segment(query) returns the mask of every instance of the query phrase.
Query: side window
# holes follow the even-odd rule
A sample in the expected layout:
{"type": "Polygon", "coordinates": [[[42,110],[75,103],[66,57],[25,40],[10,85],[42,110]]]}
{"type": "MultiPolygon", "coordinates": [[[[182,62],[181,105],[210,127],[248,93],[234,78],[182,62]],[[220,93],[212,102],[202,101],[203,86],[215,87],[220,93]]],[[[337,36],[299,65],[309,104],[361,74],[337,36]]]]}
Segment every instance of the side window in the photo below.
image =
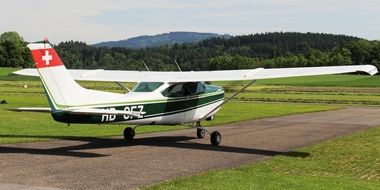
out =
{"type": "Polygon", "coordinates": [[[195,95],[204,93],[206,89],[206,87],[204,83],[202,82],[187,82],[185,83],[180,83],[172,85],[162,92],[163,95],[167,97],[178,97],[195,95]]]}
{"type": "Polygon", "coordinates": [[[197,88],[197,83],[195,82],[187,82],[186,84],[185,82],[183,86],[184,96],[188,96],[196,94],[197,88]]]}
{"type": "Polygon", "coordinates": [[[197,86],[196,94],[203,94],[206,90],[206,86],[204,82],[199,82],[198,81],[197,86]]]}
{"type": "Polygon", "coordinates": [[[169,87],[161,93],[165,96],[168,97],[179,97],[183,96],[183,92],[182,87],[183,89],[183,83],[178,83],[180,84],[175,84],[169,87]]]}
{"type": "Polygon", "coordinates": [[[142,82],[138,83],[135,87],[133,87],[131,91],[134,92],[152,92],[158,88],[164,83],[161,82],[142,82]]]}

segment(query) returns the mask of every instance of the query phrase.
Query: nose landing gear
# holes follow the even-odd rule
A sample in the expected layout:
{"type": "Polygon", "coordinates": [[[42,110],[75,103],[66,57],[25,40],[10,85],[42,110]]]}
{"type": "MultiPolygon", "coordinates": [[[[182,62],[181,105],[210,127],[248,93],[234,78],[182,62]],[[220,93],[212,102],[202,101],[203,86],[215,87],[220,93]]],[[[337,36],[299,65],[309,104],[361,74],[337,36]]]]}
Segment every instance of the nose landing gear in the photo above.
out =
{"type": "Polygon", "coordinates": [[[205,135],[206,131],[205,129],[201,128],[197,128],[197,138],[203,139],[205,135]]]}
{"type": "Polygon", "coordinates": [[[124,138],[126,141],[129,141],[133,140],[133,139],[135,135],[135,130],[132,128],[130,127],[128,127],[124,129],[124,134],[123,132],[124,138]]]}
{"type": "Polygon", "coordinates": [[[221,143],[221,138],[222,140],[221,134],[217,131],[215,131],[211,133],[206,129],[201,126],[201,125],[199,120],[196,124],[197,132],[197,138],[201,138],[200,139],[204,138],[206,131],[209,135],[210,133],[210,141],[212,145],[217,146],[221,143]]]}

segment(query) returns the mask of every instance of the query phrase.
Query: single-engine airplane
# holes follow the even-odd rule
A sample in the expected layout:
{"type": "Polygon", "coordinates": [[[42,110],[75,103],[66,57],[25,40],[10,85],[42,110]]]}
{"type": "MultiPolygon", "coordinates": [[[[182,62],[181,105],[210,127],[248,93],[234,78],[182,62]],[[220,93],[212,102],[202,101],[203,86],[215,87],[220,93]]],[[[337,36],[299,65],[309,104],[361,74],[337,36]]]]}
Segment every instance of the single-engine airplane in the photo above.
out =
{"type": "MultiPolygon", "coordinates": [[[[55,121],[66,123],[85,123],[100,124],[107,123],[118,124],[149,125],[153,124],[168,125],[196,123],[197,138],[204,138],[206,132],[210,135],[211,145],[219,145],[221,141],[221,134],[217,131],[210,132],[201,126],[201,121],[213,119],[223,104],[230,100],[250,85],[256,80],[261,79],[318,75],[363,72],[373,75],[377,73],[377,68],[371,65],[333,66],[319,67],[283,68],[264,69],[262,68],[242,70],[170,72],[135,71],[107,70],[67,70],[59,56],[46,39],[45,41],[32,43],[27,46],[31,51],[35,64],[36,69],[25,69],[14,72],[15,74],[40,77],[47,96],[50,108],[18,108],[13,110],[19,111],[50,112],[55,121]],[[138,83],[126,94],[99,91],[83,88],[74,80],[93,81],[102,81],[115,82],[122,86],[121,82],[134,82],[138,83]],[[250,82],[225,101],[223,88],[205,83],[204,81],[235,81],[238,80],[246,80],[250,82]]],[[[135,135],[135,128],[127,127],[124,131],[124,138],[131,141],[135,135]]]]}

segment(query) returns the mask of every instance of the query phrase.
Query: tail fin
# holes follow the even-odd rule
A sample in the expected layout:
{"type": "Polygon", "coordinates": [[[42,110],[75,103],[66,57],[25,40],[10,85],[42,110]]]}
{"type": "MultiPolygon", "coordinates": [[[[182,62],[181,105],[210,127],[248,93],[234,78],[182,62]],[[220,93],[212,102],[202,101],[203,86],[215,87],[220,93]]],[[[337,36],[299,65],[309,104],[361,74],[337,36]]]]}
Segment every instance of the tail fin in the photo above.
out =
{"type": "Polygon", "coordinates": [[[85,89],[75,82],[61,60],[56,51],[52,48],[50,44],[45,42],[38,42],[36,43],[32,43],[27,46],[31,51],[36,67],[38,71],[48,97],[50,106],[53,112],[60,109],[71,107],[85,106],[91,104],[97,103],[105,99],[109,99],[116,96],[112,93],[103,92],[92,90],[85,89]]]}

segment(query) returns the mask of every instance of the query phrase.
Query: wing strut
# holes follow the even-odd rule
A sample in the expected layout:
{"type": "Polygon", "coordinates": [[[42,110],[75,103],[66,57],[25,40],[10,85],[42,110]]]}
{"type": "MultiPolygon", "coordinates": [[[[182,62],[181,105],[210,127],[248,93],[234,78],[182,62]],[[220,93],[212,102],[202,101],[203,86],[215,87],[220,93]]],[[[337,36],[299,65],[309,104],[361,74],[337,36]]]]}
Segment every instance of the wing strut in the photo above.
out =
{"type": "Polygon", "coordinates": [[[114,82],[123,89],[124,93],[130,92],[131,90],[126,86],[119,82],[114,82]]]}
{"type": "Polygon", "coordinates": [[[182,70],[177,61],[178,60],[174,60],[174,61],[178,68],[181,73],[182,71],[182,70]]]}
{"type": "Polygon", "coordinates": [[[143,64],[149,73],[149,71],[150,71],[145,62],[143,61],[145,60],[141,60],[143,64]]]}
{"type": "Polygon", "coordinates": [[[234,94],[218,106],[216,107],[200,119],[199,121],[201,121],[205,119],[212,113],[219,108],[228,102],[232,99],[237,95],[241,93],[243,91],[248,87],[253,84],[256,80],[252,80],[251,82],[246,85],[241,89],[234,94]]]}

